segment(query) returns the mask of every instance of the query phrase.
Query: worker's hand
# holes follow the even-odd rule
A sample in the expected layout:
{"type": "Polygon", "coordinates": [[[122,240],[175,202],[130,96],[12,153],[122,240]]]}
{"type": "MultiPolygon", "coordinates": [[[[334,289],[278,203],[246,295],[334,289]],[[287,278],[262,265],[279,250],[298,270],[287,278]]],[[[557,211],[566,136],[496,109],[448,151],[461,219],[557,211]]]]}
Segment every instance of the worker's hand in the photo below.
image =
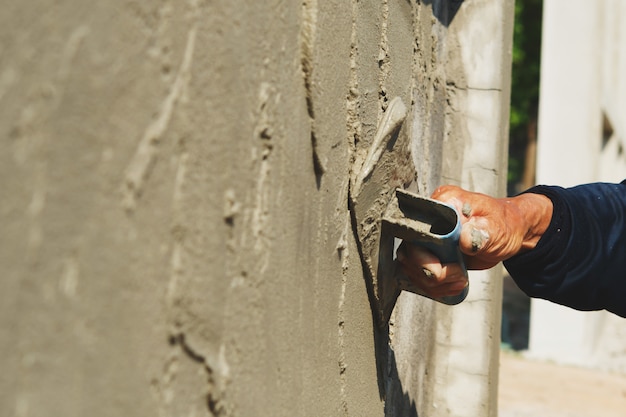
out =
{"type": "Polygon", "coordinates": [[[403,242],[397,250],[397,258],[400,263],[404,274],[418,287],[424,291],[430,298],[438,298],[458,295],[468,284],[468,279],[466,273],[458,263],[442,264],[436,256],[426,249],[404,242],[403,242]]]}
{"type": "MultiPolygon", "coordinates": [[[[462,226],[460,240],[460,250],[465,256],[467,269],[487,269],[521,252],[533,249],[550,223],[552,212],[552,204],[549,198],[542,195],[529,193],[510,198],[494,198],[484,194],[470,192],[455,186],[442,186],[436,190],[431,197],[454,206],[459,213],[462,226]]],[[[467,280],[458,264],[441,264],[437,258],[427,250],[403,243],[398,250],[398,259],[405,274],[431,297],[452,296],[460,293],[467,284],[467,280]]]]}

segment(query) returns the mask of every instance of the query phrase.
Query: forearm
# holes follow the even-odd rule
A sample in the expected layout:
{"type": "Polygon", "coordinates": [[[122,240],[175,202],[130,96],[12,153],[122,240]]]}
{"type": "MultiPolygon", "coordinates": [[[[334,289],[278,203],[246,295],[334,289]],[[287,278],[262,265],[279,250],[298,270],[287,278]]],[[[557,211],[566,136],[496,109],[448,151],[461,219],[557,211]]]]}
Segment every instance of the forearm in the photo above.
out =
{"type": "Polygon", "coordinates": [[[537,187],[529,190],[531,194],[546,196],[554,203],[550,223],[532,249],[521,253],[505,261],[505,265],[519,286],[530,296],[543,298],[581,310],[606,309],[622,316],[626,315],[626,185],[597,183],[566,189],[559,187],[537,187]]]}

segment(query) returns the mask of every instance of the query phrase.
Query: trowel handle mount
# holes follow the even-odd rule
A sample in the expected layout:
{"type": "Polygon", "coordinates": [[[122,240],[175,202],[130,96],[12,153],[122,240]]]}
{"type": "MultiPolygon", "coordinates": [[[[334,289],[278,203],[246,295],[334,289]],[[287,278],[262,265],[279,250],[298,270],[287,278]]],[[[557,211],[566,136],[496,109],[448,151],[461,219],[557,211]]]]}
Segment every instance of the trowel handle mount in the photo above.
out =
{"type": "MultiPolygon", "coordinates": [[[[461,229],[460,217],[456,209],[449,205],[429,198],[422,197],[397,188],[395,201],[389,207],[383,220],[383,227],[391,229],[394,236],[402,239],[408,243],[428,249],[443,263],[458,263],[467,277],[467,272],[462,254],[459,248],[461,229]]],[[[400,289],[412,292],[431,298],[420,288],[416,286],[405,276],[401,274],[396,274],[400,289]]],[[[439,298],[434,300],[450,305],[458,304],[466,298],[468,291],[467,287],[457,296],[439,298]]]]}

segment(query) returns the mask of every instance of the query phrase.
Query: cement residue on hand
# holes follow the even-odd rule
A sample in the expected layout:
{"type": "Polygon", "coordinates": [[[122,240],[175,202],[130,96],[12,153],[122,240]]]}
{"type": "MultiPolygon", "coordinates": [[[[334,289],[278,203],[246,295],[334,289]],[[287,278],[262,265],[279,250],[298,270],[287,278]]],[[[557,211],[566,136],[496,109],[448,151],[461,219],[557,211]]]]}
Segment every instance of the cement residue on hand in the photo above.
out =
{"type": "Polygon", "coordinates": [[[489,238],[488,232],[482,229],[473,228],[471,232],[471,249],[474,253],[481,249],[489,238]]]}
{"type": "Polygon", "coordinates": [[[466,203],[463,204],[462,209],[462,213],[464,216],[469,218],[471,215],[471,213],[472,209],[470,204],[466,202],[466,203]]]}

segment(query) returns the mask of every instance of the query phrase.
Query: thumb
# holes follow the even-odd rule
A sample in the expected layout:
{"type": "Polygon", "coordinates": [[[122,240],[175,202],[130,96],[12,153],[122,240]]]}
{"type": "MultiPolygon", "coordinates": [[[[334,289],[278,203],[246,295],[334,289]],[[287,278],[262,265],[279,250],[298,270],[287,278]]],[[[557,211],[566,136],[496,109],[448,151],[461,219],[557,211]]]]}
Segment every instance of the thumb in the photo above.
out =
{"type": "Polygon", "coordinates": [[[489,232],[485,228],[478,225],[473,220],[475,219],[470,219],[469,221],[462,225],[460,240],[460,246],[461,252],[467,255],[474,256],[480,254],[485,249],[490,238],[489,232]]]}

